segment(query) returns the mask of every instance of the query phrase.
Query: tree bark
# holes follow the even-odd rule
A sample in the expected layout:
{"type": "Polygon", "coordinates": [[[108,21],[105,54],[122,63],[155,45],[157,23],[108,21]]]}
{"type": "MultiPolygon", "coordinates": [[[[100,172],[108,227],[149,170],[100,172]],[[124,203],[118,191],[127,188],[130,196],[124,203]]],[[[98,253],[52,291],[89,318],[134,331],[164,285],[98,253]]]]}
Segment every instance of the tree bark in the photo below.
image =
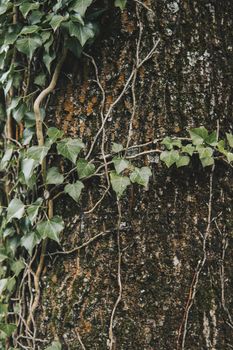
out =
{"type": "MultiPolygon", "coordinates": [[[[48,256],[42,279],[42,299],[37,314],[37,326],[40,338],[60,340],[64,349],[108,350],[112,311],[119,295],[119,276],[122,284],[122,294],[113,319],[113,350],[182,350],[220,350],[233,348],[233,327],[231,316],[233,304],[232,290],[233,280],[231,270],[232,256],[232,169],[218,161],[214,170],[209,167],[203,169],[195,157],[189,167],[178,169],[167,169],[154,157],[143,156],[136,161],[140,165],[151,165],[153,172],[153,177],[147,190],[132,185],[120,202],[122,215],[119,227],[119,238],[117,229],[119,216],[115,194],[109,191],[101,203],[89,214],[85,212],[91,209],[104,193],[106,184],[96,180],[88,180],[79,205],[67,196],[59,197],[55,203],[55,213],[62,214],[67,225],[62,237],[62,249],[68,250],[82,244],[101,232],[107,233],[73,254],[48,256]],[[121,268],[119,272],[119,248],[117,237],[120,241],[121,268]]],[[[132,138],[129,145],[142,144],[164,136],[185,136],[187,128],[204,125],[211,131],[216,130],[218,122],[221,136],[232,129],[233,21],[233,4],[231,0],[208,1],[194,0],[180,1],[144,0],[144,7],[138,2],[129,2],[127,10],[106,14],[102,24],[104,29],[96,43],[87,51],[94,59],[99,72],[99,78],[106,95],[104,110],[105,114],[123,89],[137,61],[137,47],[141,29],[140,62],[144,59],[158,39],[161,39],[152,57],[138,69],[134,89],[129,88],[110,114],[105,126],[105,152],[109,153],[112,142],[127,144],[130,121],[132,121],[132,138]]],[[[84,56],[81,60],[68,56],[58,88],[50,103],[48,123],[63,129],[66,135],[79,136],[89,147],[101,125],[101,106],[102,97],[91,60],[84,56]]],[[[99,152],[102,136],[102,132],[92,154],[99,152]]],[[[50,252],[61,249],[50,243],[50,252]]]]}

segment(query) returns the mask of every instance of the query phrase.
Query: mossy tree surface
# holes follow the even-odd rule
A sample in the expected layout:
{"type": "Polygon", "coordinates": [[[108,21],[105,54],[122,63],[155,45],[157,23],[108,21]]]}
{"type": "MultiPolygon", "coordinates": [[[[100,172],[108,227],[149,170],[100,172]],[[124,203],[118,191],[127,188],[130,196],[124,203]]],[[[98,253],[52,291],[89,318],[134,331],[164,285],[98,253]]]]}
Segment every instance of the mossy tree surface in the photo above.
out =
{"type": "MultiPolygon", "coordinates": [[[[159,165],[156,158],[145,156],[138,161],[140,165],[152,165],[153,177],[147,190],[137,187],[129,188],[121,200],[122,212],[120,231],[122,258],[121,275],[122,297],[115,314],[113,329],[116,349],[168,350],[173,349],[230,349],[233,341],[231,320],[227,310],[231,310],[233,305],[231,289],[233,281],[231,271],[232,245],[232,170],[219,161],[213,171],[211,226],[206,245],[206,259],[200,274],[185,326],[185,319],[199,262],[203,257],[203,236],[207,228],[210,188],[211,166],[203,169],[195,158],[188,168],[167,170],[159,165]]],[[[177,2],[148,0],[143,3],[149,8],[139,5],[136,13],[135,3],[128,5],[127,10],[105,16],[103,25],[108,29],[88,53],[94,58],[99,71],[99,77],[106,94],[106,110],[120,93],[130,74],[134,63],[140,23],[143,29],[140,55],[145,56],[156,40],[161,39],[152,58],[139,69],[135,85],[135,112],[131,144],[141,144],[166,135],[183,136],[187,127],[208,126],[209,130],[214,130],[219,122],[220,135],[232,129],[232,93],[233,7],[231,1],[199,1],[177,2]]],[[[65,256],[49,257],[43,275],[41,304],[37,314],[37,320],[40,336],[53,339],[58,338],[65,349],[81,349],[79,337],[87,349],[107,349],[111,314],[119,292],[117,277],[118,256],[116,231],[118,216],[117,206],[113,193],[109,193],[92,213],[86,215],[105,191],[98,189],[97,184],[90,181],[87,192],[83,193],[79,206],[65,195],[55,202],[55,211],[65,213],[66,228],[62,237],[62,247],[67,250],[81,244],[102,231],[112,231],[78,252],[65,256]]],[[[49,122],[71,136],[77,135],[87,142],[94,137],[101,124],[100,111],[101,93],[96,84],[96,78],[92,63],[85,58],[79,61],[68,56],[58,89],[50,104],[49,122]]],[[[126,144],[130,120],[134,106],[130,88],[113,111],[106,125],[106,145],[110,148],[111,142],[126,144]]],[[[57,250],[52,244],[51,251],[57,250]]]]}

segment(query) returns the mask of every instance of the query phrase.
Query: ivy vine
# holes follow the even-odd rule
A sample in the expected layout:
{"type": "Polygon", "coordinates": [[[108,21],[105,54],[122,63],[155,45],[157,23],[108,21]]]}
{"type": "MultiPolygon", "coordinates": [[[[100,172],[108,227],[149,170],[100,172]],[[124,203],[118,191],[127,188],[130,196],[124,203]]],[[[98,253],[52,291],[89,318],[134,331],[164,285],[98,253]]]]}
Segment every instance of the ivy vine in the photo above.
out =
{"type": "MultiPolygon", "coordinates": [[[[1,218],[0,223],[0,340],[3,348],[12,349],[19,349],[25,341],[20,337],[25,330],[32,348],[35,346],[33,332],[34,314],[40,298],[39,282],[48,240],[53,240],[59,243],[64,226],[63,218],[53,213],[53,200],[64,194],[69,196],[77,203],[86,188],[87,179],[103,176],[107,178],[118,200],[125,194],[128,187],[134,184],[147,188],[152,174],[150,166],[139,167],[137,160],[140,156],[158,154],[158,159],[168,167],[174,166],[178,168],[190,165],[192,156],[198,156],[203,167],[212,166],[217,158],[229,164],[233,161],[233,134],[227,133],[225,139],[219,140],[217,131],[210,132],[204,127],[190,129],[187,137],[167,137],[154,140],[144,145],[131,146],[113,143],[110,153],[99,163],[101,157],[90,159],[94,145],[88,146],[79,138],[65,137],[63,131],[53,127],[48,128],[45,123],[46,109],[44,105],[45,98],[54,90],[64,61],[69,50],[78,58],[83,54],[83,48],[92,44],[99,32],[99,20],[107,6],[98,6],[99,1],[89,0],[28,1],[24,0],[15,1],[1,0],[0,5],[0,68],[1,72],[0,87],[2,92],[1,105],[1,130],[3,137],[0,153],[1,192],[0,201],[1,218]],[[22,310],[18,293],[25,278],[25,271],[33,265],[36,269],[34,275],[35,296],[32,301],[31,310],[22,310]],[[48,160],[52,152],[66,162],[69,171],[65,173],[57,166],[48,166],[48,160]]],[[[126,5],[126,0],[115,0],[114,4],[122,11],[126,5]]],[[[61,345],[56,341],[47,350],[61,349],[61,345]]]]}

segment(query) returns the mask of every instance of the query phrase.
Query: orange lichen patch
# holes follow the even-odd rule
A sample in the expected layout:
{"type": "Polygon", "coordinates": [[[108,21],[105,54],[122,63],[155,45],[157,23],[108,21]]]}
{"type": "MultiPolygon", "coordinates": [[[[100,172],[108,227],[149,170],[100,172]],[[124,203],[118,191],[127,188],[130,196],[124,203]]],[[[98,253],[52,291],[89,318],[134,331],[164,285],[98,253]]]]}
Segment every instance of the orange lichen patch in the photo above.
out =
{"type": "Polygon", "coordinates": [[[109,108],[113,101],[113,97],[114,96],[110,95],[108,97],[107,95],[106,102],[106,109],[110,109],[109,108]]]}
{"type": "Polygon", "coordinates": [[[85,102],[87,90],[89,85],[87,81],[85,81],[82,85],[81,92],[79,96],[79,99],[80,103],[84,103],[85,102]]]}
{"type": "Polygon", "coordinates": [[[144,80],[145,74],[145,69],[143,66],[139,69],[138,74],[139,72],[139,76],[141,80],[144,80]]]}
{"type": "Polygon", "coordinates": [[[123,87],[125,83],[125,77],[124,73],[121,73],[118,79],[116,84],[116,88],[118,89],[123,87]]]}
{"type": "Polygon", "coordinates": [[[174,131],[175,133],[179,133],[181,130],[182,129],[178,126],[175,126],[174,131]]]}
{"type": "Polygon", "coordinates": [[[87,105],[86,111],[86,115],[88,116],[92,114],[93,112],[93,104],[90,100],[87,105]]]}
{"type": "Polygon", "coordinates": [[[123,11],[121,15],[122,30],[131,34],[135,29],[135,23],[131,20],[129,20],[128,13],[125,11],[123,11]]]}
{"type": "Polygon", "coordinates": [[[79,123],[79,127],[80,135],[81,137],[84,133],[85,129],[85,124],[83,120],[80,120],[79,123]]]}

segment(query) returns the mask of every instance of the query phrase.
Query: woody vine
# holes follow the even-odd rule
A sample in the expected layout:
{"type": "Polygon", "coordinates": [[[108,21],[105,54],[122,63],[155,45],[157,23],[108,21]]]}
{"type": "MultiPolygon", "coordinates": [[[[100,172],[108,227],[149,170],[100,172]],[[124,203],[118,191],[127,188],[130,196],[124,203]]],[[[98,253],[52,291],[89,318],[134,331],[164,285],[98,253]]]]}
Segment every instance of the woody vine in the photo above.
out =
{"type": "MultiPolygon", "coordinates": [[[[132,132],[135,113],[134,107],[131,115],[126,144],[113,143],[111,149],[107,149],[105,139],[105,126],[114,109],[128,90],[132,91],[132,99],[135,103],[135,95],[134,91],[138,70],[155,55],[160,43],[159,37],[142,58],[141,50],[143,29],[140,24],[135,61],[132,70],[120,94],[106,110],[106,95],[100,80],[96,63],[93,57],[85,52],[101,31],[100,18],[110,4],[99,6],[99,2],[94,0],[50,1],[15,1],[1,0],[0,5],[0,25],[1,39],[0,62],[1,75],[0,80],[2,94],[1,113],[1,125],[2,137],[0,155],[1,188],[0,251],[0,336],[3,347],[7,349],[36,349],[38,340],[35,318],[35,312],[40,302],[40,278],[43,268],[49,239],[59,243],[65,225],[62,217],[53,212],[53,202],[63,196],[68,195],[77,203],[86,188],[86,179],[102,178],[106,186],[103,195],[88,212],[94,211],[110,190],[115,194],[119,214],[118,237],[118,246],[120,250],[120,240],[119,231],[121,212],[120,198],[127,194],[127,188],[136,184],[147,188],[152,174],[149,166],[139,166],[138,160],[146,155],[157,155],[159,160],[168,168],[172,166],[180,167],[189,166],[193,157],[198,157],[203,167],[213,167],[216,160],[225,162],[232,166],[233,156],[233,134],[227,133],[225,139],[219,139],[219,130],[209,131],[203,126],[188,130],[187,137],[162,137],[143,144],[132,145],[132,132]],[[55,127],[48,127],[46,123],[46,114],[47,98],[55,89],[65,60],[70,51],[78,58],[82,55],[92,63],[96,78],[96,82],[102,94],[102,99],[100,111],[101,125],[94,138],[85,144],[80,138],[65,137],[63,132],[55,127]],[[65,161],[67,172],[62,171],[58,166],[50,166],[48,161],[52,154],[65,161]]],[[[119,295],[113,309],[110,321],[108,347],[112,350],[114,341],[113,330],[113,322],[115,311],[120,300],[122,287],[120,279],[121,253],[119,249],[118,277],[119,295]]],[[[59,250],[53,254],[71,254],[108,232],[104,232],[91,239],[80,247],[75,247],[69,251],[59,250]]],[[[126,4],[125,0],[115,0],[114,5],[123,11],[126,4]]],[[[60,343],[54,342],[48,349],[60,349],[60,343]]],[[[139,19],[140,1],[136,1],[136,12],[139,19]]]]}

